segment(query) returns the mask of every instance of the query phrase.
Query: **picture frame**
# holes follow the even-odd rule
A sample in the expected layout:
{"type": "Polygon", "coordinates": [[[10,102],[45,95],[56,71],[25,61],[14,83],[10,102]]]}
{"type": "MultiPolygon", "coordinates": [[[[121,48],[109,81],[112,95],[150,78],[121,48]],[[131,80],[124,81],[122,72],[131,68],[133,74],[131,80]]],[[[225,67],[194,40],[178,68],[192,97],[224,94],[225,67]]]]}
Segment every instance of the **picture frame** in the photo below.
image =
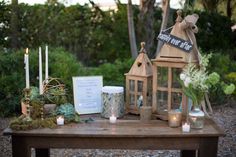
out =
{"type": "Polygon", "coordinates": [[[75,109],[78,114],[86,114],[101,113],[102,105],[101,95],[103,84],[103,77],[101,76],[82,76],[77,77],[72,77],[73,83],[73,89],[74,101],[75,109]]]}

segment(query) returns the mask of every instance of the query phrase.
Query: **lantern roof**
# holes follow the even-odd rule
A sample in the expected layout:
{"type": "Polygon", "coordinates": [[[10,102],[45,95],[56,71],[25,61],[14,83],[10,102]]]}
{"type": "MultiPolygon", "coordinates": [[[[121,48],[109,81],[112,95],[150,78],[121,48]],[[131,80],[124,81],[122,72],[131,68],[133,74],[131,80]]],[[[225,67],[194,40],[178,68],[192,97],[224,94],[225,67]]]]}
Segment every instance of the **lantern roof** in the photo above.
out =
{"type": "Polygon", "coordinates": [[[170,33],[170,37],[171,36],[178,38],[183,41],[186,41],[192,44],[192,49],[188,52],[186,52],[182,49],[178,48],[172,44],[166,43],[164,43],[155,59],[152,61],[159,61],[178,62],[197,62],[199,61],[199,57],[198,55],[199,53],[194,33],[197,33],[198,30],[196,25],[194,24],[196,23],[198,19],[198,15],[196,14],[186,16],[184,19],[181,16],[182,13],[179,9],[177,12],[177,17],[176,22],[172,29],[170,33]]]}
{"type": "Polygon", "coordinates": [[[145,46],[145,42],[141,42],[141,47],[140,52],[131,68],[129,72],[124,75],[140,76],[147,77],[152,76],[152,64],[146,53],[146,51],[144,47],[145,46]]]}

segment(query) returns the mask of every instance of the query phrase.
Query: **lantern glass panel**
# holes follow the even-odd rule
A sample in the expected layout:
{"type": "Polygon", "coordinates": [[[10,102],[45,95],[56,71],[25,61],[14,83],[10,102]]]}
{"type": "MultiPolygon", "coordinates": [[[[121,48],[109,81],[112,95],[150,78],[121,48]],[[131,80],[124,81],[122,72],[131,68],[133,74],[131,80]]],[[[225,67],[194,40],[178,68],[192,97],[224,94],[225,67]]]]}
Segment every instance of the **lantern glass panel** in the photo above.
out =
{"type": "Polygon", "coordinates": [[[168,104],[167,106],[168,96],[168,92],[166,91],[157,91],[157,109],[159,113],[166,112],[167,112],[167,108],[168,104]]]}
{"type": "Polygon", "coordinates": [[[147,106],[151,106],[152,104],[152,80],[150,80],[152,79],[148,80],[148,84],[147,89],[148,87],[147,92],[147,106]]]}
{"type": "Polygon", "coordinates": [[[134,105],[135,103],[135,98],[134,94],[130,94],[130,105],[134,105]]]}
{"type": "Polygon", "coordinates": [[[136,100],[137,104],[137,107],[141,107],[143,104],[143,96],[141,95],[137,95],[137,102],[136,100]]]}
{"type": "Polygon", "coordinates": [[[134,91],[135,89],[135,81],[133,80],[129,80],[129,87],[130,91],[134,91]]]}
{"type": "Polygon", "coordinates": [[[171,97],[171,108],[174,109],[179,109],[181,105],[182,101],[182,93],[172,92],[171,97]]]}
{"type": "Polygon", "coordinates": [[[143,81],[139,81],[137,82],[138,84],[138,92],[142,92],[143,90],[143,81]]]}
{"type": "Polygon", "coordinates": [[[181,84],[179,82],[179,77],[182,71],[182,69],[180,68],[172,68],[172,88],[181,88],[181,84]]]}
{"type": "Polygon", "coordinates": [[[157,86],[162,87],[168,87],[168,67],[157,67],[157,86]]]}

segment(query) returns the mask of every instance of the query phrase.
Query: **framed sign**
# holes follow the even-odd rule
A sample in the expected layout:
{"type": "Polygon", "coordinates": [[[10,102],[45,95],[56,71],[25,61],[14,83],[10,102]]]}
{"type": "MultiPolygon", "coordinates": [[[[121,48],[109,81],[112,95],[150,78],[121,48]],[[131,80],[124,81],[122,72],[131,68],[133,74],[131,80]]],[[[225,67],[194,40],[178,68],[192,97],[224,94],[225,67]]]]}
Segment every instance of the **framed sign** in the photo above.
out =
{"type": "Polygon", "coordinates": [[[73,77],[73,87],[74,99],[75,109],[77,113],[82,114],[100,113],[101,111],[101,92],[103,84],[103,80],[102,76],[86,76],[84,77],[73,77]]]}

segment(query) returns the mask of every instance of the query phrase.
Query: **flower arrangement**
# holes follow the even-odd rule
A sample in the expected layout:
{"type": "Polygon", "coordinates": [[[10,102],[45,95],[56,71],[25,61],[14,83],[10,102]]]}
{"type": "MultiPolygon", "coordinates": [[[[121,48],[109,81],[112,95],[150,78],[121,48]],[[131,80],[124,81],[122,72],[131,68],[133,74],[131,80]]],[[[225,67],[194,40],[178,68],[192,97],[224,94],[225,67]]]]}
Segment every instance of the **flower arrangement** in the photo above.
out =
{"type": "MultiPolygon", "coordinates": [[[[194,106],[197,106],[201,104],[201,102],[204,98],[205,93],[207,93],[211,87],[213,87],[218,83],[220,82],[220,77],[218,73],[214,72],[210,73],[210,75],[207,71],[207,67],[212,54],[207,54],[209,55],[204,55],[200,56],[200,60],[199,65],[193,64],[194,63],[189,63],[183,70],[183,71],[180,75],[180,82],[183,88],[183,90],[184,94],[192,100],[194,106]]],[[[235,85],[233,84],[228,85],[224,83],[221,83],[223,86],[224,93],[228,95],[233,93],[235,89],[235,85]]]]}

